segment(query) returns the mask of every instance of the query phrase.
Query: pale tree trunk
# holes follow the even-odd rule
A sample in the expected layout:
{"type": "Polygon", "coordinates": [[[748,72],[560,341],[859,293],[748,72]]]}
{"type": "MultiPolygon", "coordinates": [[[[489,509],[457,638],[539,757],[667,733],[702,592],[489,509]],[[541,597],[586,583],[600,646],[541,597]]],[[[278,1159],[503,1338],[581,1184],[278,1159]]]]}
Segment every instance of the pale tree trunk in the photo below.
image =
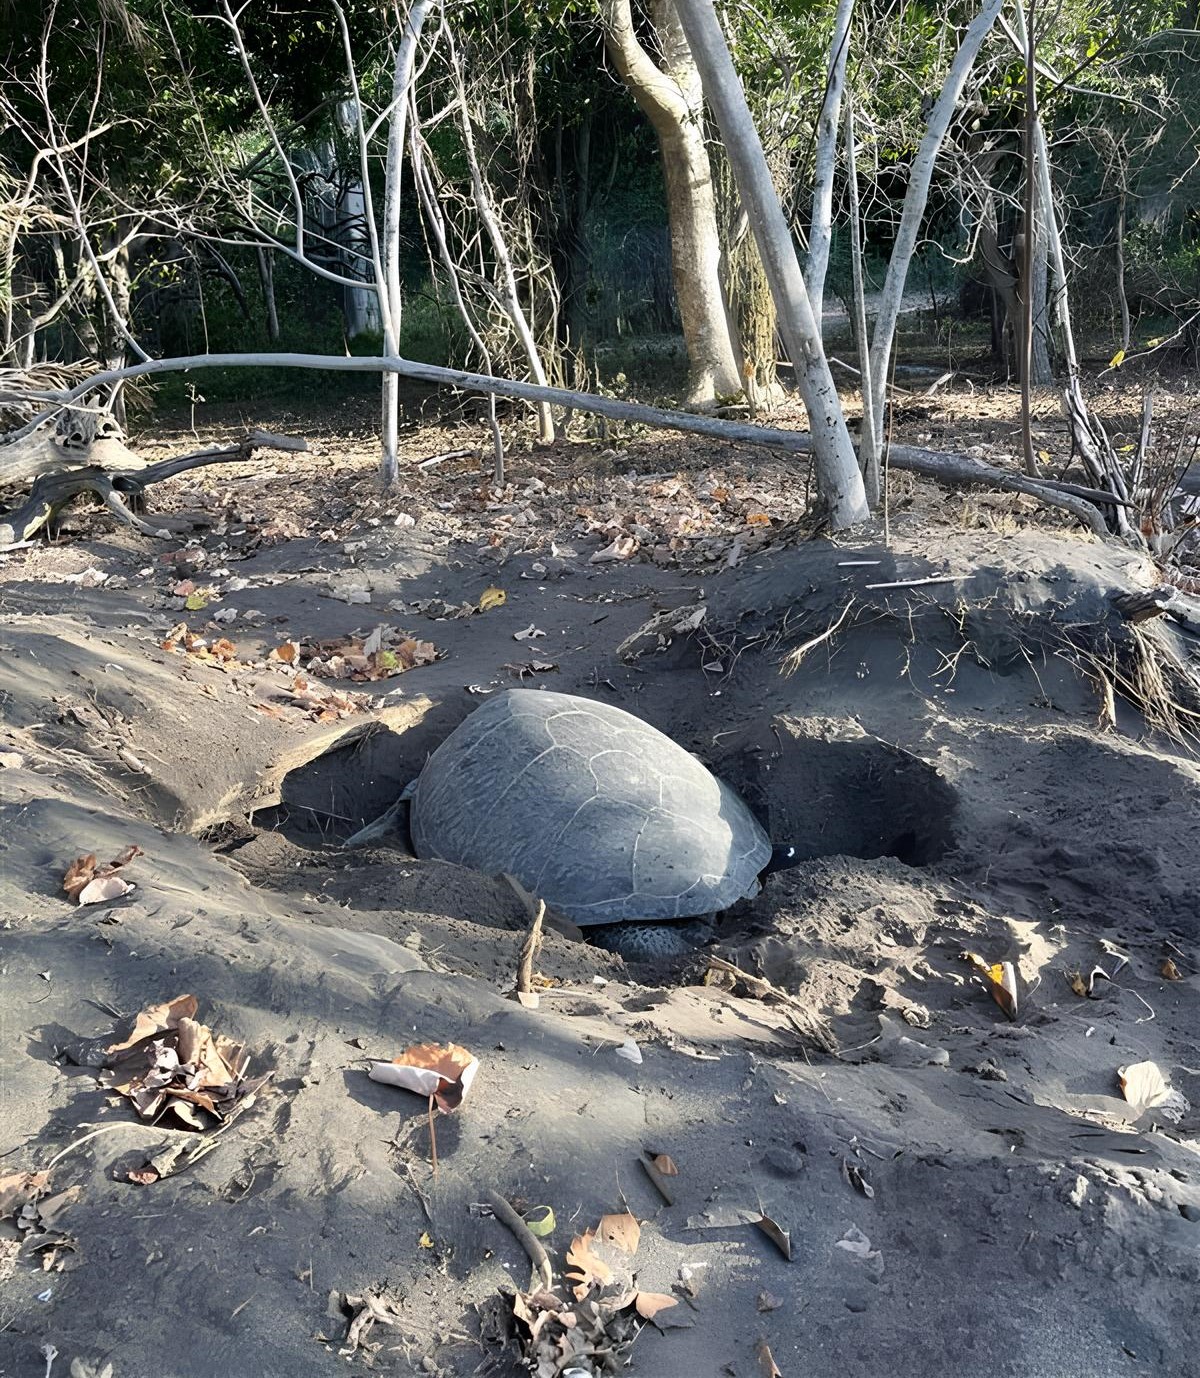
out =
{"type": "Polygon", "coordinates": [[[1115,246],[1115,272],[1116,286],[1121,322],[1121,355],[1128,351],[1131,339],[1131,320],[1126,287],[1125,250],[1127,190],[1126,185],[1125,167],[1122,162],[1120,171],[1121,182],[1119,191],[1115,246]]]}
{"type": "MultiPolygon", "coordinates": [[[[111,302],[117,314],[115,318],[106,314],[105,365],[108,370],[118,369],[124,365],[126,357],[125,337],[120,327],[130,320],[132,299],[128,241],[121,238],[122,223],[118,221],[110,253],[106,253],[103,267],[107,274],[111,302]]],[[[123,385],[119,383],[114,386],[110,401],[111,413],[123,428],[126,420],[123,385]]]]}
{"type": "Polygon", "coordinates": [[[672,0],[652,0],[651,13],[664,65],[660,69],[636,38],[629,0],[599,0],[607,45],[624,83],[655,129],[660,148],[666,194],[675,290],[689,362],[688,405],[710,406],[718,397],[735,396],[743,390],[720,277],[721,253],[711,166],[703,132],[703,86],[672,0]]]}
{"type": "Polygon", "coordinates": [[[831,527],[841,530],[869,516],[862,479],[791,236],[746,100],[711,0],[676,0],[679,16],[703,83],[704,92],[720,129],[777,306],[780,331],[794,366],[799,389],[808,413],[819,493],[827,505],[831,527]]]}
{"type": "Polygon", "coordinates": [[[872,364],[871,381],[873,411],[877,427],[876,446],[881,453],[888,369],[907,276],[926,208],[935,163],[965,85],[980,50],[1003,8],[1004,0],[985,0],[983,8],[967,29],[933,109],[926,130],[911,167],[908,187],[876,318],[871,347],[872,364]]]}
{"type": "MultiPolygon", "coordinates": [[[[342,259],[347,275],[358,276],[361,258],[347,250],[369,245],[369,231],[366,224],[367,200],[363,183],[360,177],[347,180],[339,208],[343,222],[349,227],[361,225],[363,229],[356,245],[352,227],[349,232],[350,244],[342,250],[342,259]]],[[[366,332],[376,332],[381,330],[381,316],[377,291],[371,283],[364,282],[362,287],[345,288],[344,309],[347,336],[352,339],[366,332]]],[[[337,107],[337,122],[344,135],[355,139],[360,112],[355,101],[343,100],[337,107]]]]}
{"type": "Polygon", "coordinates": [[[813,200],[805,280],[815,319],[820,327],[823,317],[823,302],[832,236],[832,209],[840,110],[845,81],[851,22],[854,0],[838,0],[827,70],[826,93],[818,120],[814,169],[813,200]]]}
{"type": "Polygon", "coordinates": [[[877,446],[870,373],[870,346],[867,323],[860,203],[857,178],[856,139],[852,98],[848,97],[845,106],[845,139],[850,217],[853,322],[859,355],[862,403],[862,419],[859,452],[859,460],[868,505],[874,510],[878,505],[882,494],[881,447],[877,446]]]}
{"type": "MultiPolygon", "coordinates": [[[[414,0],[407,15],[393,66],[392,103],[389,121],[385,174],[385,196],[382,244],[383,281],[380,285],[387,302],[381,304],[384,355],[397,355],[402,306],[400,261],[401,177],[408,108],[408,91],[411,84],[417,46],[431,7],[431,0],[414,0]]],[[[382,434],[380,479],[383,487],[392,487],[398,480],[398,436],[399,428],[398,375],[384,374],[382,389],[382,434]]]]}
{"type": "Polygon", "coordinates": [[[1033,330],[1032,353],[1032,377],[1035,384],[1049,386],[1054,380],[1051,356],[1048,308],[1048,286],[1049,268],[1045,210],[1039,204],[1032,281],[1033,330]]]}
{"type": "Polygon", "coordinates": [[[261,246],[257,250],[257,258],[260,281],[266,315],[268,339],[272,342],[278,342],[280,338],[280,329],[274,285],[273,254],[261,246]]]}

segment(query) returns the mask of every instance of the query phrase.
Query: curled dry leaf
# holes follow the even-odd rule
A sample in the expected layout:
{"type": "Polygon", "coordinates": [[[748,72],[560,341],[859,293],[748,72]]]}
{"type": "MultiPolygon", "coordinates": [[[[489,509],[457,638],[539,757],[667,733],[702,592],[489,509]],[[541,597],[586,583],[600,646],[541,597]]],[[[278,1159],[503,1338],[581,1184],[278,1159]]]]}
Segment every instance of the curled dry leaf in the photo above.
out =
{"type": "Polygon", "coordinates": [[[501,588],[493,586],[485,589],[478,602],[478,610],[484,612],[503,605],[506,601],[506,592],[501,588]]]}
{"type": "Polygon", "coordinates": [[[668,1154],[659,1154],[651,1156],[651,1162],[658,1172],[664,1176],[677,1176],[679,1171],[673,1159],[668,1154]]]}
{"type": "Polygon", "coordinates": [[[432,1098],[441,1111],[448,1113],[458,1108],[471,1086],[479,1068],[479,1060],[464,1047],[451,1043],[446,1045],[430,1044],[414,1045],[391,1062],[375,1062],[368,1075],[374,1081],[399,1087],[432,1098]]]}
{"type": "Polygon", "coordinates": [[[1153,1061],[1145,1061],[1118,1068],[1118,1080],[1124,1097],[1139,1115],[1151,1109],[1155,1110],[1164,1118],[1177,1124],[1190,1107],[1189,1103],[1180,1091],[1171,1087],[1161,1071],[1153,1061]]]}
{"type": "Polygon", "coordinates": [[[961,954],[961,959],[966,962],[982,977],[994,1000],[1010,1019],[1016,1019],[1019,1011],[1019,989],[1014,964],[1009,961],[990,963],[976,953],[967,951],[961,954]]]}
{"type": "Polygon", "coordinates": [[[792,1249],[789,1232],[785,1230],[774,1220],[763,1213],[751,1222],[774,1244],[786,1260],[792,1261],[792,1249]]]}
{"type": "Polygon", "coordinates": [[[50,1177],[49,1171],[25,1172],[20,1171],[0,1176],[0,1220],[7,1220],[44,1195],[48,1188],[50,1177]]]}
{"type": "Polygon", "coordinates": [[[98,865],[95,853],[79,857],[68,867],[63,882],[63,891],[80,906],[119,898],[135,888],[116,873],[136,857],[143,854],[142,849],[134,844],[129,844],[120,855],[105,865],[98,865]]]}
{"type": "Polygon", "coordinates": [[[529,626],[521,631],[513,633],[513,639],[521,642],[545,637],[546,633],[531,623],[529,626]]]}
{"type": "Polygon", "coordinates": [[[1168,957],[1162,962],[1160,969],[1160,975],[1165,979],[1171,981],[1178,981],[1182,979],[1181,974],[1176,964],[1172,958],[1168,957]]]}

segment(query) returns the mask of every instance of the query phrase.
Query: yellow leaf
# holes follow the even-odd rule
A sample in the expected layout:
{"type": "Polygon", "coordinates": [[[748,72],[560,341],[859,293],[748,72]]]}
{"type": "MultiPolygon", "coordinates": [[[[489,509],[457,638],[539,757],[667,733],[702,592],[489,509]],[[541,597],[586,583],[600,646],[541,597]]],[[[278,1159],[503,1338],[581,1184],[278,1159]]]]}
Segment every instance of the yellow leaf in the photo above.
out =
{"type": "Polygon", "coordinates": [[[190,611],[196,611],[204,609],[207,605],[207,599],[204,594],[197,592],[192,592],[186,596],[184,607],[190,611]]]}
{"type": "Polygon", "coordinates": [[[418,1241],[419,1247],[423,1249],[430,1249],[434,1248],[434,1242],[427,1231],[421,1234],[418,1241]]]}
{"type": "Polygon", "coordinates": [[[501,606],[506,603],[506,592],[501,588],[493,586],[485,589],[479,600],[478,609],[482,612],[501,606]]]}
{"type": "Polygon", "coordinates": [[[1121,348],[1115,353],[1110,361],[1109,368],[1118,368],[1125,358],[1125,349],[1121,348]]]}
{"type": "Polygon", "coordinates": [[[1050,462],[1051,456],[1049,452],[1045,450],[1039,450],[1037,453],[1039,459],[1044,462],[1050,462]]]}

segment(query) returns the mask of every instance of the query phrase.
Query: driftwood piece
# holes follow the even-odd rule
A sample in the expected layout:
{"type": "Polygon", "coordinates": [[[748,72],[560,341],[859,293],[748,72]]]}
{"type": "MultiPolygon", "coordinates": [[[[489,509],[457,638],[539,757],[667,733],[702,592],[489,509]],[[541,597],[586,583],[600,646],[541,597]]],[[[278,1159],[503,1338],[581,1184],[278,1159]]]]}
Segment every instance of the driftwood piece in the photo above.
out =
{"type": "Polygon", "coordinates": [[[1165,584],[1149,590],[1135,590],[1112,597],[1112,604],[1126,622],[1136,625],[1168,614],[1175,623],[1194,634],[1200,634],[1200,599],[1190,596],[1171,584],[1165,584]]]}
{"type": "Polygon", "coordinates": [[[178,524],[169,517],[150,522],[137,515],[128,504],[142,497],[147,486],[196,467],[249,460],[257,449],[268,448],[297,452],[307,450],[307,441],[253,429],[237,444],[203,450],[151,464],[113,470],[96,463],[59,472],[43,472],[35,479],[28,498],[11,512],[0,514],[0,552],[20,546],[48,525],[69,504],[85,492],[98,497],[109,511],[141,534],[157,538],[169,538],[178,524]]]}
{"type": "Polygon", "coordinates": [[[544,1289],[549,1290],[554,1286],[552,1268],[547,1252],[506,1198],[491,1188],[482,1193],[483,1199],[491,1208],[496,1219],[506,1226],[522,1246],[538,1275],[544,1289]]]}

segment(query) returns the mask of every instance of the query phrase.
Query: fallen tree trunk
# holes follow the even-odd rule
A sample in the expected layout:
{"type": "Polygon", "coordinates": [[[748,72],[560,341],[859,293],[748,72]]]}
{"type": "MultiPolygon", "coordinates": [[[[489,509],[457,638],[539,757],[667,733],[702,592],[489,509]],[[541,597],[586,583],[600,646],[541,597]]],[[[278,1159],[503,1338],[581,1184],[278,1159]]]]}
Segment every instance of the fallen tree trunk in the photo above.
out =
{"type": "Polygon", "coordinates": [[[166,539],[177,532],[177,523],[168,517],[157,522],[143,520],[129,505],[142,497],[147,486],[196,467],[249,460],[260,447],[301,452],[307,448],[307,441],[254,430],[237,444],[196,452],[135,469],[112,470],[93,464],[57,473],[51,471],[37,476],[28,498],[21,505],[0,519],[0,553],[24,544],[45,527],[72,501],[85,493],[92,493],[120,520],[145,535],[166,539]]]}
{"type": "MultiPolygon", "coordinates": [[[[559,388],[547,387],[408,360],[398,356],[327,356],[282,353],[278,354],[211,354],[152,360],[95,375],[73,389],[28,391],[30,400],[52,403],[53,407],[3,439],[18,440],[58,408],[97,387],[125,378],[204,368],[249,366],[286,367],[314,370],[361,372],[387,371],[437,385],[538,403],[546,402],[640,424],[739,443],[761,445],[809,456],[813,450],[809,433],[756,426],[693,413],[670,410],[559,388]]],[[[916,447],[892,445],[889,452],[889,464],[955,486],[986,486],[1027,494],[1048,505],[1070,512],[1099,536],[1109,534],[1100,510],[1078,494],[960,455],[948,455],[916,447]]]]}

